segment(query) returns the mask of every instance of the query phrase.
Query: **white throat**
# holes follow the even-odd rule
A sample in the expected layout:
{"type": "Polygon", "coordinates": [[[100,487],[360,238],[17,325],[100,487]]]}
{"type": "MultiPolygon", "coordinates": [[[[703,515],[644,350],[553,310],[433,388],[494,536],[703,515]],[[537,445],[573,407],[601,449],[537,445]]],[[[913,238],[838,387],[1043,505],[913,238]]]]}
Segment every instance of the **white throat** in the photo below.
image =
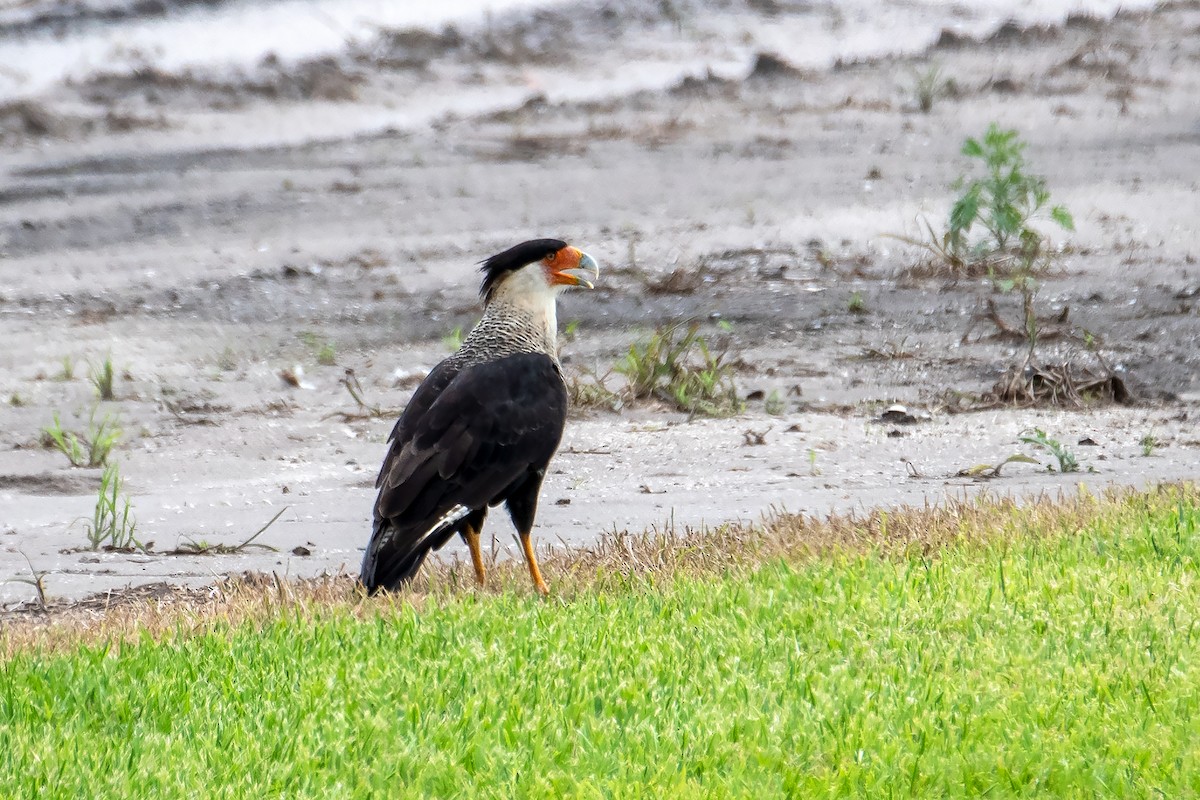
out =
{"type": "Polygon", "coordinates": [[[477,336],[491,338],[503,330],[510,346],[514,346],[520,350],[542,352],[557,360],[557,325],[556,298],[563,288],[549,284],[540,265],[535,264],[512,273],[494,288],[483,317],[464,344],[464,348],[470,347],[477,336]]]}

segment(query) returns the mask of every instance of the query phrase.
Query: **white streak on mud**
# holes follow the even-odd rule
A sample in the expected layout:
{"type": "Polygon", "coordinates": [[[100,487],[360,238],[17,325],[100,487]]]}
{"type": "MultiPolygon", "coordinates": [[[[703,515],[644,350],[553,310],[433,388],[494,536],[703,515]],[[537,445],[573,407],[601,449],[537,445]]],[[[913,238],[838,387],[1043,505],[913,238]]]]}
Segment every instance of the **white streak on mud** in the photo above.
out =
{"type": "Polygon", "coordinates": [[[0,98],[35,95],[65,80],[77,80],[101,72],[125,73],[147,65],[169,72],[190,68],[244,68],[254,66],[270,53],[287,62],[339,52],[352,42],[364,40],[387,28],[438,28],[448,23],[481,21],[484,14],[555,5],[542,0],[440,0],[436,3],[389,0],[283,0],[279,2],[237,4],[197,9],[157,19],[134,19],[124,23],[89,26],[84,30],[60,37],[51,32],[0,43],[0,98]]]}
{"type": "MultiPolygon", "coordinates": [[[[437,4],[374,0],[280,0],[276,2],[238,3],[190,10],[153,19],[136,18],[110,23],[93,23],[61,35],[52,32],[0,40],[0,100],[36,96],[70,80],[78,81],[99,73],[126,73],[149,66],[167,73],[194,68],[213,72],[250,69],[270,54],[287,63],[343,52],[350,44],[366,42],[381,31],[420,28],[435,30],[449,23],[483,27],[489,15],[527,14],[564,4],[559,0],[442,0],[437,4]]],[[[612,70],[588,68],[586,73],[552,80],[571,89],[555,100],[619,95],[630,89],[660,88],[695,70],[695,63],[706,58],[718,68],[736,58],[746,62],[758,50],[772,50],[798,66],[824,68],[836,61],[918,52],[928,47],[944,27],[969,35],[983,34],[1009,18],[1024,24],[1061,22],[1070,12],[1109,16],[1119,10],[1153,6],[1146,0],[982,0],[969,6],[938,0],[900,4],[870,0],[812,6],[811,12],[780,17],[747,15],[744,10],[693,13],[680,28],[679,42],[664,41],[659,30],[651,33],[664,46],[661,58],[647,60],[644,46],[636,49],[633,60],[619,43],[597,43],[613,50],[612,70]]]]}

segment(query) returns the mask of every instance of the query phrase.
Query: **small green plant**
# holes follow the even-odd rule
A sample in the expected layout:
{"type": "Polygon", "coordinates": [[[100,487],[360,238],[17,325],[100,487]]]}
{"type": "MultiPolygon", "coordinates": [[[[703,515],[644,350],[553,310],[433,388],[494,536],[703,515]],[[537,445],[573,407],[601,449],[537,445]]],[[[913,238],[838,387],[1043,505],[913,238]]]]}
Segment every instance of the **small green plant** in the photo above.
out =
{"type": "Polygon", "coordinates": [[[692,325],[682,339],[678,338],[678,326],[671,325],[657,330],[648,340],[632,344],[624,359],[617,365],[616,371],[626,377],[628,393],[635,399],[651,397],[664,386],[670,384],[674,376],[683,370],[681,362],[687,355],[698,333],[698,326],[692,325]]]}
{"type": "MultiPolygon", "coordinates": [[[[969,138],[963,143],[962,155],[982,161],[984,176],[967,182],[965,177],[957,184],[965,191],[954,203],[949,218],[948,241],[951,251],[964,257],[979,256],[1006,251],[1016,242],[1023,258],[1036,257],[1038,251],[1028,252],[1034,243],[1039,250],[1043,237],[1030,223],[1041,214],[1049,202],[1050,196],[1043,177],[1027,173],[1024,152],[1027,145],[1021,141],[1017,130],[1003,130],[993,122],[981,139],[969,138]],[[976,225],[987,231],[988,237],[972,245],[968,237],[976,225]]],[[[1073,217],[1063,205],[1056,205],[1049,208],[1048,217],[1064,230],[1074,230],[1073,217]]]]}
{"type": "Polygon", "coordinates": [[[918,109],[923,113],[930,113],[936,100],[949,94],[954,90],[954,80],[945,77],[939,65],[931,64],[923,70],[912,70],[912,77],[913,81],[912,90],[918,109]]]}
{"type": "Polygon", "coordinates": [[[89,466],[100,466],[106,464],[113,448],[120,439],[123,433],[116,418],[106,414],[100,421],[96,420],[96,408],[90,413],[87,432],[88,458],[89,466]]]}
{"type": "Polygon", "coordinates": [[[61,370],[57,380],[64,381],[70,381],[74,379],[75,364],[73,358],[69,355],[64,355],[61,360],[61,370]]]}
{"type": "Polygon", "coordinates": [[[85,433],[77,433],[63,429],[58,413],[53,414],[53,423],[42,430],[43,438],[48,445],[57,449],[65,455],[74,467],[93,467],[106,465],[112,449],[120,438],[122,432],[117,422],[112,416],[106,415],[98,421],[96,417],[97,407],[93,409],[89,416],[88,426],[85,433]]]}
{"type": "Polygon", "coordinates": [[[850,296],[847,306],[849,313],[857,315],[861,315],[866,313],[866,308],[864,299],[860,291],[853,291],[850,296]]]}
{"type": "Polygon", "coordinates": [[[1152,431],[1141,438],[1140,443],[1143,457],[1148,457],[1152,455],[1157,447],[1161,444],[1152,431]]]}
{"type": "Polygon", "coordinates": [[[817,465],[818,458],[818,454],[817,450],[813,448],[809,448],[807,454],[810,467],[810,475],[814,477],[819,476],[821,472],[817,465]]]}
{"type": "Polygon", "coordinates": [[[114,399],[114,368],[110,355],[98,366],[89,364],[89,374],[88,379],[96,389],[99,399],[103,401],[110,401],[114,399]]]}
{"type": "Polygon", "coordinates": [[[738,396],[731,369],[725,362],[725,352],[713,354],[705,337],[700,335],[698,322],[685,324],[673,324],[659,328],[646,340],[632,344],[626,355],[613,369],[627,378],[626,394],[632,400],[655,397],[675,405],[679,410],[711,416],[724,416],[740,412],[743,406],[738,396]]]}
{"type": "Polygon", "coordinates": [[[1034,428],[1031,433],[1027,433],[1019,437],[1020,442],[1034,445],[1044,449],[1054,456],[1058,463],[1058,471],[1065,474],[1080,471],[1080,467],[1075,456],[1067,447],[1057,440],[1049,437],[1041,428],[1034,428]]]}
{"type": "Polygon", "coordinates": [[[777,416],[782,415],[786,409],[786,405],[784,399],[778,390],[773,390],[766,399],[764,405],[764,409],[768,415],[777,416]]]}
{"type": "Polygon", "coordinates": [[[336,352],[333,343],[322,338],[312,331],[302,331],[298,336],[312,351],[317,364],[323,366],[336,366],[336,352]]]}
{"type": "Polygon", "coordinates": [[[1050,205],[1050,194],[1044,178],[1029,171],[1025,158],[1026,146],[1016,130],[1003,129],[993,122],[981,138],[966,138],[960,152],[980,165],[982,174],[972,178],[964,175],[953,185],[962,192],[952,205],[945,232],[939,235],[927,220],[923,220],[929,238],[895,237],[924,248],[953,275],[988,275],[996,292],[1020,292],[1022,321],[1020,327],[1006,323],[989,300],[989,317],[1003,334],[1020,336],[1028,343],[1023,364],[1013,368],[1014,379],[1005,385],[1003,395],[1036,394],[1027,375],[1037,373],[1028,369],[1035,365],[1040,329],[1034,302],[1039,289],[1038,277],[1049,265],[1045,236],[1034,224],[1040,219],[1047,219],[1065,230],[1074,230],[1074,218],[1063,205],[1050,205]]]}
{"type": "Polygon", "coordinates": [[[27,404],[26,400],[17,392],[14,391],[10,396],[9,401],[9,405],[13,407],[22,407],[27,404]]]}
{"type": "Polygon", "coordinates": [[[444,347],[449,351],[454,352],[461,348],[464,341],[464,334],[462,326],[457,326],[446,335],[441,340],[444,347]]]}
{"type": "Polygon", "coordinates": [[[87,462],[84,447],[76,433],[63,430],[57,411],[53,416],[52,424],[42,429],[43,445],[50,447],[55,447],[66,456],[73,466],[85,466],[87,462]]]}
{"type": "Polygon", "coordinates": [[[92,521],[85,524],[86,535],[92,550],[104,549],[124,550],[141,547],[134,537],[136,525],[129,498],[122,493],[124,481],[120,476],[118,467],[115,463],[107,466],[103,471],[92,521]]]}
{"type": "Polygon", "coordinates": [[[1074,230],[1074,219],[1063,205],[1049,206],[1050,194],[1044,178],[1028,172],[1024,152],[1027,146],[1016,130],[1004,130],[993,122],[981,138],[966,138],[960,153],[981,163],[982,176],[972,178],[964,174],[952,186],[962,192],[952,205],[945,232],[939,235],[927,220],[922,220],[926,230],[923,239],[899,235],[893,238],[924,248],[954,275],[989,275],[997,288],[1007,291],[1016,288],[1033,290],[1032,276],[1045,264],[1045,237],[1034,225],[1035,221],[1046,217],[1065,230],[1074,230]],[[984,230],[985,236],[973,238],[972,232],[984,230]]]}

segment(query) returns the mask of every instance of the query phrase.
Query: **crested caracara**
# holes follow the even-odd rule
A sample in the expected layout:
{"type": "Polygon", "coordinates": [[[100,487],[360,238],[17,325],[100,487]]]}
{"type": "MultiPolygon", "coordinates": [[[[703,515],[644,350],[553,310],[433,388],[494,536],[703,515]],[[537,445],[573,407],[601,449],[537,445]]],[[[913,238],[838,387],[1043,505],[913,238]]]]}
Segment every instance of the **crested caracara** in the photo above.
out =
{"type": "Polygon", "coordinates": [[[478,582],[483,583],[485,574],[480,545],[480,533],[488,508],[504,502],[517,532],[534,585],[544,596],[548,591],[540,573],[530,539],[540,489],[547,465],[560,443],[569,400],[556,353],[556,297],[565,287],[593,285],[577,273],[599,274],[592,257],[558,239],[527,241],[482,261],[484,314],[457,352],[437,365],[419,386],[394,427],[378,478],[372,535],[365,551],[360,580],[369,591],[396,588],[413,577],[430,551],[441,547],[457,532],[469,546],[478,582]]]}

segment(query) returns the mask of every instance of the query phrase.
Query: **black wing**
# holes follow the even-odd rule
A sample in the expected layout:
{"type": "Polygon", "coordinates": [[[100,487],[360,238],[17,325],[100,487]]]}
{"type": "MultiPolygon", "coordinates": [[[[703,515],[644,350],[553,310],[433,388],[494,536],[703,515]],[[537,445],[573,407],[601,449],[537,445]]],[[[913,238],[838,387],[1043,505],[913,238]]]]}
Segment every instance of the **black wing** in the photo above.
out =
{"type": "Polygon", "coordinates": [[[368,589],[392,588],[414,575],[429,550],[444,543],[465,515],[503,501],[513,489],[527,485],[531,475],[540,476],[560,442],[565,422],[568,397],[556,363],[544,354],[519,354],[457,370],[441,364],[418,389],[398,422],[377,481],[374,530],[363,561],[362,580],[368,589]]]}
{"type": "Polygon", "coordinates": [[[446,388],[460,372],[460,366],[447,359],[438,364],[420,384],[397,421],[388,439],[389,449],[376,480],[376,489],[382,486],[389,467],[405,443],[412,439],[422,418],[446,388]]]}

